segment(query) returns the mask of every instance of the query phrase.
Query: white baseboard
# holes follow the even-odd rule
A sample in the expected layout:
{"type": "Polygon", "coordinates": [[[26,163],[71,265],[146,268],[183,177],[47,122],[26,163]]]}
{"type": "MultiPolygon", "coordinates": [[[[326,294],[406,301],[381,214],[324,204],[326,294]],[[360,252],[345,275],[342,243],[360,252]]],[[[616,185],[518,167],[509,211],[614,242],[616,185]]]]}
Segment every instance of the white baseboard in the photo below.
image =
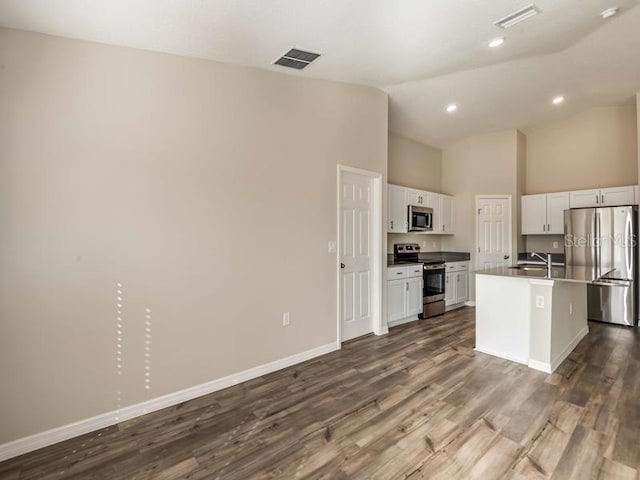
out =
{"type": "Polygon", "coordinates": [[[565,348],[556,358],[552,360],[551,365],[551,372],[555,371],[561,364],[570,354],[575,348],[578,344],[589,332],[588,325],[585,325],[578,333],[576,336],[565,348]]]}
{"type": "Polygon", "coordinates": [[[418,316],[416,315],[412,315],[414,316],[407,317],[403,319],[396,320],[388,322],[388,326],[389,328],[394,327],[400,325],[418,320],[418,316]]]}
{"type": "Polygon", "coordinates": [[[119,410],[105,413],[16,440],[0,445],[0,462],[74,437],[92,432],[142,415],[168,407],[262,376],[340,349],[338,344],[331,343],[262,365],[215,380],[126,407],[119,410]]]}
{"type": "Polygon", "coordinates": [[[571,342],[555,358],[549,363],[529,359],[528,367],[550,374],[553,373],[570,354],[578,344],[589,332],[588,325],[587,325],[582,329],[581,329],[571,342]]]}
{"type": "Polygon", "coordinates": [[[467,301],[463,304],[465,304],[465,306],[474,307],[476,306],[476,302],[474,301],[467,301]]]}
{"type": "Polygon", "coordinates": [[[530,359],[528,363],[528,367],[548,374],[552,373],[551,366],[551,364],[549,363],[536,360],[530,359]]]}
{"type": "Polygon", "coordinates": [[[514,357],[488,349],[476,346],[473,350],[490,355],[507,360],[527,365],[527,360],[520,358],[514,357]]]}

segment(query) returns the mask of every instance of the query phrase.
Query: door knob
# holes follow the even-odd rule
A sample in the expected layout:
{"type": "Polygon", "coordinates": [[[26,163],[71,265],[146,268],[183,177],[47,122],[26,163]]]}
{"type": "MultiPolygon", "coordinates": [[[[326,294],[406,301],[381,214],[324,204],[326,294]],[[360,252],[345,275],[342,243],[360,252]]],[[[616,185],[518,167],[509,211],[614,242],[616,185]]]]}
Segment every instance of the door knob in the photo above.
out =
{"type": "Polygon", "coordinates": [[[509,255],[505,255],[503,258],[506,260],[507,260],[511,257],[509,255]]]}
{"type": "Polygon", "coordinates": [[[341,263],[340,266],[341,269],[344,269],[346,267],[344,263],[341,263]]]}

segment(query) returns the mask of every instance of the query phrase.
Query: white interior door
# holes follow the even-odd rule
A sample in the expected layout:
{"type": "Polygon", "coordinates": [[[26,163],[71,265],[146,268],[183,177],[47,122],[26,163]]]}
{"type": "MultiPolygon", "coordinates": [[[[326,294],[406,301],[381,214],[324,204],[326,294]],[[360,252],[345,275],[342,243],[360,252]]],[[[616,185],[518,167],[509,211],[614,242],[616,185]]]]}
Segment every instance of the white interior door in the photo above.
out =
{"type": "Polygon", "coordinates": [[[512,240],[511,198],[507,196],[500,196],[488,197],[477,197],[477,255],[476,263],[478,270],[483,269],[510,265],[512,263],[511,256],[512,240]]]}
{"type": "Polygon", "coordinates": [[[348,172],[343,172],[341,180],[341,204],[340,208],[341,222],[341,299],[342,337],[343,341],[373,332],[372,315],[373,267],[372,250],[373,231],[372,210],[373,180],[369,177],[348,172]]]}

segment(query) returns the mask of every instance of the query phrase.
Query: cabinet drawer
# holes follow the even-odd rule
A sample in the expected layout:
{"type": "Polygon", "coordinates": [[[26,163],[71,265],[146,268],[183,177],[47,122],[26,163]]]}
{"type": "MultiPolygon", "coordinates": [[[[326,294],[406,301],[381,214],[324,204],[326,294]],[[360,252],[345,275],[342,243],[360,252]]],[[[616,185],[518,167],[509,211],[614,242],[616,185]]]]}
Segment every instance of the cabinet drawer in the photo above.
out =
{"type": "Polygon", "coordinates": [[[389,267],[388,269],[387,276],[387,280],[389,281],[397,279],[400,279],[407,278],[408,272],[407,267],[402,266],[404,267],[389,267]]]}
{"type": "Polygon", "coordinates": [[[408,278],[421,277],[423,273],[423,268],[422,264],[415,264],[417,265],[400,266],[388,267],[387,278],[389,280],[408,278]]]}
{"type": "Polygon", "coordinates": [[[414,265],[408,266],[406,267],[407,271],[407,277],[409,278],[418,277],[422,277],[423,273],[423,265],[419,264],[421,265],[414,265]]]}
{"type": "Polygon", "coordinates": [[[460,262],[447,262],[446,265],[446,269],[447,273],[451,272],[464,271],[468,271],[469,267],[469,262],[467,261],[462,261],[460,262]]]}

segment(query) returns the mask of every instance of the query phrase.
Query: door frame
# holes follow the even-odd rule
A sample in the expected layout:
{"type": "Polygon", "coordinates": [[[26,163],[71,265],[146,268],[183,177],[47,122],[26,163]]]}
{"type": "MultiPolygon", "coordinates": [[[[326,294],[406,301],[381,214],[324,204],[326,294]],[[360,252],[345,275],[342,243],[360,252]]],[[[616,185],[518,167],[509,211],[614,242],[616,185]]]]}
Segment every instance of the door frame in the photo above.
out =
{"type": "Polygon", "coordinates": [[[513,218],[512,195],[508,194],[496,194],[494,195],[476,195],[475,198],[475,248],[474,252],[475,256],[475,270],[477,271],[479,267],[479,257],[478,253],[479,245],[479,216],[478,212],[479,208],[479,201],[482,199],[503,199],[508,200],[509,231],[509,255],[514,256],[513,247],[513,218]]]}
{"type": "Polygon", "coordinates": [[[363,176],[371,180],[372,188],[371,206],[372,210],[372,237],[371,241],[372,249],[372,269],[371,296],[372,330],[375,335],[384,335],[387,331],[383,326],[382,304],[383,292],[382,288],[383,278],[383,249],[384,245],[383,232],[383,208],[382,174],[349,166],[337,164],[337,232],[336,265],[337,287],[337,335],[336,346],[339,350],[342,345],[342,280],[340,264],[342,251],[341,198],[341,184],[343,172],[363,176]]]}

